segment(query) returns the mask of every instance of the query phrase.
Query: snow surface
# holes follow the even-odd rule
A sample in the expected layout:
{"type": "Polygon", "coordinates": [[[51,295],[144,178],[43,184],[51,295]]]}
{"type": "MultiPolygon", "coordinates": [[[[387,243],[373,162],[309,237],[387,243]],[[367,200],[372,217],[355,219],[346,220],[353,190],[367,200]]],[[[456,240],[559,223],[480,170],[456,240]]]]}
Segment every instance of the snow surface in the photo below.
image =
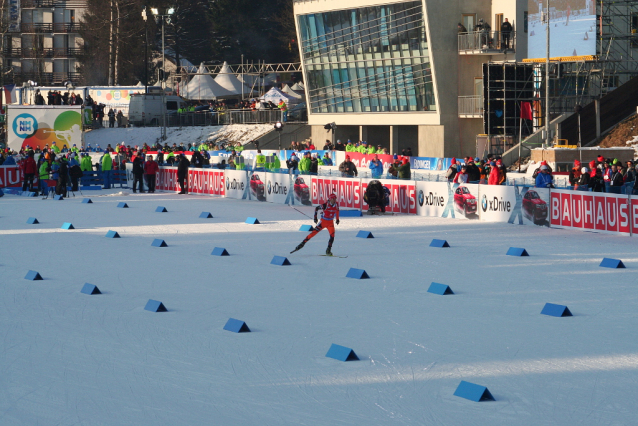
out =
{"type": "MultiPolygon", "coordinates": [[[[167,127],[167,143],[171,145],[176,142],[178,146],[182,141],[186,145],[190,143],[200,143],[204,140],[212,140],[220,138],[232,142],[239,142],[245,144],[259,138],[273,129],[272,124],[257,124],[243,125],[238,124],[234,125],[190,127],[167,127]]],[[[105,148],[109,143],[113,147],[122,142],[132,146],[141,146],[145,143],[151,145],[160,141],[161,127],[132,127],[128,128],[103,128],[84,133],[85,145],[89,144],[93,147],[99,144],[101,148],[105,148]]]]}
{"type": "MultiPolygon", "coordinates": [[[[311,220],[289,206],[210,197],[151,194],[103,196],[85,193],[94,203],[81,205],[82,195],[59,202],[6,195],[0,199],[0,272],[1,276],[0,321],[0,424],[5,425],[331,425],[634,425],[638,396],[638,350],[636,343],[638,289],[635,276],[638,260],[634,238],[537,227],[407,216],[343,218],[337,229],[333,251],[349,258],[322,258],[329,235],[322,231],[298,253],[287,254],[307,235],[297,229],[311,220]],[[487,386],[497,401],[476,403],[452,395],[462,379],[487,386]],[[353,348],[362,361],[342,362],[324,357],[332,343],[353,348]],[[539,315],[546,302],[568,305],[575,317],[559,318],[539,315]],[[222,330],[229,317],[245,321],[253,332],[238,334],[222,330]],[[426,292],[431,282],[448,283],[456,294],[443,297],[426,292]],[[628,269],[615,270],[598,267],[602,257],[622,258],[628,269]],[[149,298],[165,303],[168,313],[151,313],[143,309],[149,298]],[[350,266],[367,270],[370,280],[345,279],[350,266]],[[79,293],[85,282],[97,285],[104,294],[92,296],[79,293]],[[505,256],[508,247],[525,247],[531,257],[505,256]],[[452,248],[439,249],[427,247],[432,238],[447,239],[452,248]],[[273,255],[288,256],[293,266],[270,266],[273,255]],[[40,271],[44,281],[28,281],[23,278],[29,269],[40,271]],[[231,257],[210,256],[215,246],[227,248],[231,257]],[[154,238],[166,239],[168,248],[150,247],[154,238]],[[355,238],[359,229],[373,232],[374,239],[355,238]],[[243,224],[248,215],[259,218],[261,225],[243,224]],[[118,231],[122,239],[104,238],[108,229],[118,231]],[[198,219],[201,211],[211,211],[214,219],[198,219]],[[63,221],[72,223],[76,230],[60,230],[63,221]],[[38,218],[40,225],[26,225],[29,216],[38,218]],[[167,207],[168,213],[154,213],[158,204],[167,207]],[[127,202],[129,209],[115,208],[119,201],[127,202]]],[[[294,206],[310,216],[312,207],[294,206]]]]}

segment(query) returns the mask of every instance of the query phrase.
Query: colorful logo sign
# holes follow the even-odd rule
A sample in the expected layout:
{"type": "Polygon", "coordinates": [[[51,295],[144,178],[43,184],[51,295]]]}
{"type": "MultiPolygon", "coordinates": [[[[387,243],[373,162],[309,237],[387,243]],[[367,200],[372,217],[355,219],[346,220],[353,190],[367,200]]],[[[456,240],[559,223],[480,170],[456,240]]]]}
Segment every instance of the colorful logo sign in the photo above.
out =
{"type": "Polygon", "coordinates": [[[25,113],[17,116],[12,123],[14,134],[20,138],[25,139],[32,136],[37,132],[38,128],[38,123],[34,116],[30,114],[25,113]]]}

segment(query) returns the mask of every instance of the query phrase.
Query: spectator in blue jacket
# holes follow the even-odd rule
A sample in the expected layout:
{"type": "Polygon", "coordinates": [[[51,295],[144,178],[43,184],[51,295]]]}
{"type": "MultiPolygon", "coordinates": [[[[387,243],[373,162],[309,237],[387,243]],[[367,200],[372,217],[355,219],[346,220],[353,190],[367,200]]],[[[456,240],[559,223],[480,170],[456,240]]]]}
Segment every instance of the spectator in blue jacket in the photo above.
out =
{"type": "Polygon", "coordinates": [[[536,188],[553,188],[553,178],[551,174],[549,174],[547,165],[543,165],[540,169],[540,173],[536,176],[536,188]]]}
{"type": "Polygon", "coordinates": [[[333,166],[333,162],[331,158],[330,157],[330,153],[328,152],[327,151],[322,159],[322,161],[324,166],[333,166]]]}
{"type": "Polygon", "coordinates": [[[375,154],[373,160],[370,161],[369,167],[371,171],[372,178],[375,179],[379,179],[381,176],[383,172],[383,163],[378,159],[378,155],[375,154]]]}
{"type": "Polygon", "coordinates": [[[370,174],[372,175],[372,179],[380,179],[382,174],[383,174],[383,163],[380,159],[379,161],[379,156],[376,154],[374,154],[374,158],[370,161],[370,165],[367,167],[370,167],[370,174]]]}

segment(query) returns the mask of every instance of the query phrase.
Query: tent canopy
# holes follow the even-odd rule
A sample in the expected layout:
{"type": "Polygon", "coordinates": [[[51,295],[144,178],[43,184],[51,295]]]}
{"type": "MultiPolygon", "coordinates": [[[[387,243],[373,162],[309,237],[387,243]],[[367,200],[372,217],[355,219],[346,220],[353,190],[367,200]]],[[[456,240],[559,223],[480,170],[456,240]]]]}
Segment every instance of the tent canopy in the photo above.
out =
{"type": "Polygon", "coordinates": [[[206,69],[202,63],[197,73],[193,77],[186,87],[183,96],[192,100],[210,100],[218,98],[231,97],[237,95],[220,86],[206,71],[206,69]]]}
{"type": "Polygon", "coordinates": [[[244,85],[233,73],[227,62],[224,62],[219,74],[215,77],[215,81],[218,85],[230,92],[234,93],[235,95],[250,94],[251,89],[244,85]]]}
{"type": "Polygon", "coordinates": [[[291,88],[292,90],[297,91],[303,92],[304,90],[304,85],[300,82],[296,82],[291,88]]]}
{"type": "Polygon", "coordinates": [[[300,99],[295,98],[288,95],[274,87],[261,97],[258,99],[265,101],[270,101],[276,104],[278,104],[282,99],[287,105],[299,103],[300,99]]]}
{"type": "Polygon", "coordinates": [[[285,83],[281,91],[290,97],[300,100],[304,99],[304,97],[305,97],[303,92],[297,92],[291,88],[286,84],[285,83]]]}

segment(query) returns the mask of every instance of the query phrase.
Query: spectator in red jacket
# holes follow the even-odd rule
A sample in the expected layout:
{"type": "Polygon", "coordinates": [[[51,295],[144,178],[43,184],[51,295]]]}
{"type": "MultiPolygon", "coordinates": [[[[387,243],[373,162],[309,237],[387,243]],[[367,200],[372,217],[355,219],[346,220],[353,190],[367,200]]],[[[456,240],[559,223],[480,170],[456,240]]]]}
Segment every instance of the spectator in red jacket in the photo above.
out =
{"type": "Polygon", "coordinates": [[[496,163],[492,161],[490,164],[491,168],[491,171],[488,180],[488,185],[500,185],[501,175],[500,169],[501,168],[497,167],[496,163]]]}
{"type": "Polygon", "coordinates": [[[152,156],[149,155],[147,158],[147,161],[144,166],[144,172],[149,193],[154,193],[156,184],[156,175],[159,170],[159,167],[156,161],[154,161],[152,156]]]}
{"type": "Polygon", "coordinates": [[[24,161],[23,159],[21,166],[24,178],[22,189],[24,191],[32,191],[35,175],[37,171],[37,167],[36,163],[34,159],[34,151],[30,150],[27,157],[24,161]]]}

